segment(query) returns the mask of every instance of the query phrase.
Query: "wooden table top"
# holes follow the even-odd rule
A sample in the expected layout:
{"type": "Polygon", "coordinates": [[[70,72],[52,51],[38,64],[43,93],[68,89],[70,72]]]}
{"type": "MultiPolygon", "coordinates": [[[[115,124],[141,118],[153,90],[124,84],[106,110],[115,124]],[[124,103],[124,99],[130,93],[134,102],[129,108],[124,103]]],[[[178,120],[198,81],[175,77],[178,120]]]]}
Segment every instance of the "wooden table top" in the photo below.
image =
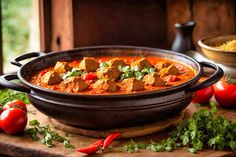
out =
{"type": "MultiPolygon", "coordinates": [[[[40,142],[36,142],[32,141],[30,135],[26,134],[15,136],[8,135],[0,132],[0,154],[5,154],[11,156],[15,156],[28,157],[32,156],[43,157],[62,157],[60,156],[74,157],[85,156],[84,154],[76,152],[76,149],[88,146],[88,145],[97,140],[96,138],[87,137],[73,134],[69,138],[72,144],[75,145],[75,149],[64,148],[63,143],[55,143],[55,147],[49,148],[45,145],[41,144],[40,142]]],[[[100,152],[93,156],[118,157],[132,156],[139,157],[148,156],[153,157],[151,156],[170,157],[175,157],[179,155],[182,157],[192,157],[190,156],[199,157],[203,157],[207,156],[211,157],[228,156],[236,156],[236,153],[228,151],[224,151],[206,150],[200,151],[194,155],[188,152],[186,148],[182,148],[178,150],[171,152],[154,152],[147,150],[142,150],[138,153],[134,153],[130,154],[131,153],[122,152],[122,146],[129,143],[131,139],[121,139],[113,142],[111,151],[106,153],[102,153],[100,152]]],[[[170,129],[154,134],[146,136],[132,139],[137,142],[150,142],[150,140],[158,141],[164,138],[168,137],[168,133],[174,128],[170,129]]],[[[29,111],[34,111],[32,112],[36,114],[29,113],[28,116],[29,120],[36,119],[43,125],[48,124],[48,118],[44,115],[39,112],[31,105],[29,105],[28,108],[29,111]]],[[[218,114],[223,115],[227,118],[233,121],[236,121],[236,110],[225,109],[219,108],[218,114]]],[[[196,105],[190,104],[185,111],[185,118],[189,117],[195,112],[201,108],[194,107],[196,105]]],[[[55,130],[62,135],[65,135],[66,133],[60,130],[55,130]]]]}

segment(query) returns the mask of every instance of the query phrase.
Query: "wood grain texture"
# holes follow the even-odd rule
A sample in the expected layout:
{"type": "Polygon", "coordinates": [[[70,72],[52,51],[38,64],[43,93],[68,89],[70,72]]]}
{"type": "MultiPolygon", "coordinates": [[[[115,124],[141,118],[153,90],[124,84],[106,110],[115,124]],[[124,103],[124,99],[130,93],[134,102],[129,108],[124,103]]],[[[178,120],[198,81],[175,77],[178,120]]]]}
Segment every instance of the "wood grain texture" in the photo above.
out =
{"type": "Polygon", "coordinates": [[[167,33],[168,39],[168,47],[171,47],[171,45],[175,37],[175,23],[184,23],[192,19],[191,9],[189,4],[189,0],[168,0],[167,3],[167,9],[168,29],[168,35],[167,33]]]}
{"type": "Polygon", "coordinates": [[[166,27],[167,23],[166,16],[166,4],[161,1],[146,0],[132,1],[110,1],[106,0],[96,1],[88,0],[86,1],[73,1],[73,15],[75,42],[76,47],[84,46],[99,45],[107,45],[111,44],[118,45],[134,45],[155,47],[166,48],[166,41],[167,39],[166,34],[167,30],[166,27]]]}
{"type": "Polygon", "coordinates": [[[51,49],[54,50],[63,50],[70,49],[74,48],[74,39],[73,34],[74,36],[73,30],[74,32],[73,28],[72,23],[73,25],[72,8],[72,0],[51,0],[51,45],[51,49]]]}
{"type": "Polygon", "coordinates": [[[57,128],[70,133],[87,136],[95,138],[104,138],[114,132],[118,132],[121,133],[121,137],[120,135],[119,138],[131,138],[149,135],[155,133],[160,132],[167,129],[168,128],[175,126],[182,120],[184,116],[184,112],[182,112],[178,114],[163,120],[153,123],[139,126],[123,128],[119,128],[107,130],[95,130],[82,128],[76,127],[69,125],[61,123],[55,120],[50,118],[49,121],[49,123],[53,125],[57,128]]]}
{"type": "Polygon", "coordinates": [[[236,1],[234,0],[216,0],[218,1],[212,0],[194,0],[194,5],[193,9],[194,15],[194,20],[196,21],[197,25],[194,32],[194,38],[195,44],[200,38],[211,35],[228,34],[232,34],[236,33],[235,26],[236,26],[236,22],[235,18],[236,14],[235,5],[236,1]]]}
{"type": "MultiPolygon", "coordinates": [[[[1,132],[0,135],[0,153],[5,154],[12,156],[16,156],[33,157],[35,156],[40,157],[60,157],[64,156],[71,157],[75,157],[84,156],[84,154],[76,152],[77,148],[82,148],[87,146],[93,142],[97,140],[97,138],[92,138],[84,136],[77,135],[71,134],[71,137],[67,137],[70,139],[71,143],[75,145],[75,149],[68,149],[63,147],[62,143],[55,143],[55,148],[49,148],[39,142],[33,142],[28,134],[25,134],[17,136],[13,136],[7,135],[1,132]]],[[[100,152],[94,156],[117,157],[124,157],[128,156],[128,157],[132,156],[137,157],[150,156],[173,157],[177,156],[186,157],[192,157],[194,154],[189,153],[186,148],[182,148],[172,152],[164,152],[158,153],[147,150],[142,150],[138,153],[128,154],[130,153],[121,152],[122,146],[129,143],[131,139],[120,139],[113,142],[111,151],[103,154],[100,152]]],[[[137,138],[132,138],[137,142],[150,142],[150,140],[159,141],[168,137],[168,133],[174,128],[170,128],[170,129],[157,133],[137,138]]],[[[235,152],[225,151],[203,150],[194,155],[194,157],[202,157],[208,156],[212,157],[227,156],[236,156],[235,152]]],[[[28,114],[29,120],[36,119],[40,121],[41,125],[45,125],[48,124],[48,118],[41,113],[35,110],[33,106],[29,105],[28,110],[37,114],[28,114]]],[[[231,120],[236,121],[236,110],[228,110],[219,108],[218,114],[222,115],[231,120]]],[[[201,108],[197,108],[191,103],[185,111],[185,118],[189,118],[192,114],[201,108]]],[[[66,133],[58,129],[55,130],[62,135],[66,133]]],[[[29,128],[29,126],[26,127],[29,128]]]]}
{"type": "Polygon", "coordinates": [[[46,52],[52,51],[51,50],[51,1],[49,0],[39,0],[39,15],[40,33],[40,47],[41,51],[46,52]]]}
{"type": "MultiPolygon", "coordinates": [[[[2,29],[0,29],[0,74],[4,73],[3,72],[3,54],[2,39],[2,29]]],[[[2,13],[1,12],[2,4],[1,3],[3,2],[0,1],[0,28],[2,28],[2,13]]],[[[0,87],[1,89],[1,85],[0,87]]]]}
{"type": "Polygon", "coordinates": [[[40,0],[40,2],[44,2],[43,11],[41,11],[41,22],[41,36],[42,50],[50,51],[70,49],[76,47],[98,45],[118,44],[123,45],[133,45],[155,47],[169,49],[170,48],[175,36],[175,32],[174,23],[183,23],[192,19],[197,22],[193,35],[194,45],[202,37],[215,34],[225,34],[236,33],[236,1],[232,0],[168,0],[164,1],[146,0],[140,0],[136,1],[128,0],[123,0],[119,1],[115,0],[102,0],[98,1],[88,0],[40,0]]]}

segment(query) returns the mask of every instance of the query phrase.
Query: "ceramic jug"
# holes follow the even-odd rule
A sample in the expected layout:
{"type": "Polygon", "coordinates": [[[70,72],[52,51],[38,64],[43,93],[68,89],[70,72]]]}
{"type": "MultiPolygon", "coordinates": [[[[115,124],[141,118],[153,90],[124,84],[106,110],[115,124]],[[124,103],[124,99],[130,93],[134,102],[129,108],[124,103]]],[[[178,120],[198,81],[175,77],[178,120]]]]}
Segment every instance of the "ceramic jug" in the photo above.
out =
{"type": "Polygon", "coordinates": [[[186,51],[190,50],[195,50],[195,47],[192,40],[192,35],[194,28],[196,24],[196,22],[194,21],[189,21],[185,23],[176,23],[175,25],[176,31],[176,35],[173,43],[172,46],[171,50],[174,51],[182,53],[188,52],[186,51]]]}

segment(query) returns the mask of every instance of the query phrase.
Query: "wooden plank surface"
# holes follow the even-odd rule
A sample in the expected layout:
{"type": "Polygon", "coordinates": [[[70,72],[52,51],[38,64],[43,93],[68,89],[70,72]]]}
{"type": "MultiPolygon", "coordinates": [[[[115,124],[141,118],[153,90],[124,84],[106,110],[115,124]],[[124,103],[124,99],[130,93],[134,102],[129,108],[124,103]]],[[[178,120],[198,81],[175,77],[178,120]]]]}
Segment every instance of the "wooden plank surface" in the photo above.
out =
{"type": "MultiPolygon", "coordinates": [[[[34,156],[41,157],[52,157],[56,156],[60,157],[62,156],[73,157],[84,156],[84,154],[76,152],[76,149],[68,149],[63,147],[62,143],[55,143],[55,148],[49,148],[39,142],[33,142],[29,135],[25,134],[17,136],[13,136],[7,135],[3,133],[0,133],[0,153],[9,155],[14,156],[20,156],[29,157],[34,156]]],[[[160,153],[152,152],[148,150],[142,150],[138,153],[129,154],[121,151],[122,150],[122,146],[129,143],[131,139],[122,139],[114,141],[112,144],[113,147],[111,151],[104,154],[100,152],[95,156],[116,157],[136,156],[140,157],[145,156],[150,156],[173,157],[181,155],[181,157],[190,157],[194,155],[187,152],[186,148],[182,148],[178,150],[171,152],[164,152],[160,153]]],[[[91,138],[89,137],[71,134],[73,136],[68,138],[70,139],[72,144],[75,145],[75,148],[80,148],[84,147],[97,140],[96,138],[91,138]]],[[[151,139],[157,141],[167,137],[168,133],[173,129],[169,129],[158,133],[133,139],[137,142],[150,142],[151,139]]],[[[232,152],[208,150],[204,150],[197,153],[193,156],[197,157],[210,156],[210,157],[229,156],[236,156],[236,154],[232,152]]],[[[28,113],[29,120],[36,119],[40,121],[42,125],[48,124],[48,118],[42,114],[35,110],[36,109],[29,104],[28,109],[37,115],[28,113]]],[[[234,110],[219,109],[218,114],[223,115],[227,118],[236,121],[236,111],[234,110]]],[[[189,117],[195,112],[200,109],[191,104],[188,107],[185,112],[185,118],[189,117]]],[[[57,129],[57,130],[61,135],[65,135],[65,132],[57,129]]]]}

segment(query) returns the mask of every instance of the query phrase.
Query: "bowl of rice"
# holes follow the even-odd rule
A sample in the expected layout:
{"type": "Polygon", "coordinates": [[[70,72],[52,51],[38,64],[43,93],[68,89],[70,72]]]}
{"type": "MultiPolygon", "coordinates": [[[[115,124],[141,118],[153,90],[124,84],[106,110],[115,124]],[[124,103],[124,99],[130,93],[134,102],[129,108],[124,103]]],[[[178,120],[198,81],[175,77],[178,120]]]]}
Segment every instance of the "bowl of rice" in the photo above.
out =
{"type": "Polygon", "coordinates": [[[215,61],[224,65],[231,66],[236,66],[236,34],[234,35],[221,35],[206,37],[198,41],[198,45],[199,45],[203,54],[209,59],[215,61]]]}

